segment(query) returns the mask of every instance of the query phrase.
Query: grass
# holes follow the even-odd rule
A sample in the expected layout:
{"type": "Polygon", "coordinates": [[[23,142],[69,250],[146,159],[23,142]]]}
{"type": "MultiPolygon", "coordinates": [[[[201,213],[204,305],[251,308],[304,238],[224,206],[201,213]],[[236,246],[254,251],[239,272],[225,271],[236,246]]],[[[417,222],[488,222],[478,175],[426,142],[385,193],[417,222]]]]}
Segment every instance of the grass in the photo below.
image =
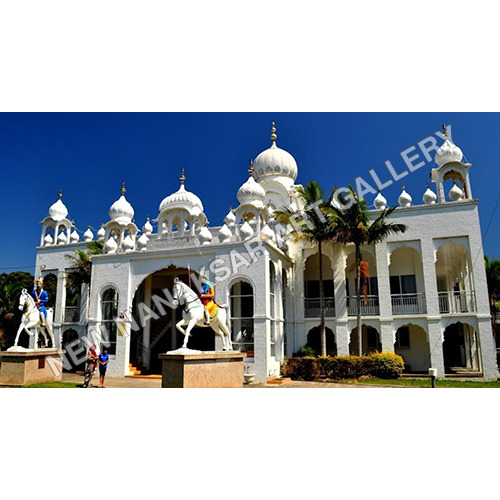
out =
{"type": "MultiPolygon", "coordinates": [[[[396,386],[407,387],[420,387],[429,388],[431,387],[431,383],[430,379],[416,378],[385,379],[373,378],[364,378],[350,381],[346,380],[337,382],[344,383],[374,385],[396,386]]],[[[500,381],[476,381],[439,379],[441,380],[436,380],[436,388],[500,388],[500,381]]]]}
{"type": "Polygon", "coordinates": [[[68,382],[45,382],[47,383],[33,384],[35,385],[26,386],[26,388],[82,388],[83,384],[74,383],[68,382]]]}

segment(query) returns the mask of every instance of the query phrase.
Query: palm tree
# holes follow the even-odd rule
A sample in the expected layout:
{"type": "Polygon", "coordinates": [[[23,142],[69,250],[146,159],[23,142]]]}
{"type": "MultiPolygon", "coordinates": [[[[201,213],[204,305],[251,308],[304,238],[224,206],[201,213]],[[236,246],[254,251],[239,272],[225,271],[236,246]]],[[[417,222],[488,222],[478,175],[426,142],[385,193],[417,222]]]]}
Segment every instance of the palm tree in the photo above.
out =
{"type": "Polygon", "coordinates": [[[349,204],[347,197],[342,195],[338,197],[341,204],[332,203],[327,211],[333,218],[334,231],[333,241],[346,245],[350,243],[355,245],[355,287],[357,310],[358,355],[362,355],[361,308],[361,302],[362,292],[366,296],[366,292],[368,273],[368,264],[363,258],[361,251],[361,246],[379,243],[392,234],[403,233],[407,230],[405,224],[389,223],[385,221],[393,213],[396,207],[383,209],[376,219],[371,222],[366,200],[360,199],[353,187],[349,184],[349,204]]]}
{"type": "Polygon", "coordinates": [[[67,254],[66,257],[72,264],[72,268],[70,272],[68,272],[66,279],[66,285],[69,289],[76,290],[78,294],[83,284],[90,284],[92,270],[91,255],[99,255],[103,253],[103,241],[91,241],[86,244],[87,250],[79,249],[75,249],[72,254],[67,254]]]}
{"type": "Polygon", "coordinates": [[[329,243],[332,239],[333,235],[331,231],[330,219],[326,212],[329,204],[329,200],[325,198],[325,194],[323,190],[316,181],[312,181],[305,187],[302,186],[295,188],[299,198],[305,208],[298,212],[288,208],[275,212],[274,216],[277,221],[283,224],[292,225],[295,229],[291,233],[297,240],[318,246],[319,260],[319,278],[320,314],[321,356],[327,356],[325,321],[325,309],[323,275],[323,265],[322,258],[324,245],[329,243]],[[299,228],[297,223],[300,217],[303,221],[299,228]]]}
{"type": "Polygon", "coordinates": [[[500,292],[500,259],[494,259],[490,260],[486,254],[484,257],[485,263],[487,283],[489,297],[490,307],[492,318],[493,331],[496,335],[496,328],[495,317],[497,312],[496,307],[495,299],[500,292]]]}

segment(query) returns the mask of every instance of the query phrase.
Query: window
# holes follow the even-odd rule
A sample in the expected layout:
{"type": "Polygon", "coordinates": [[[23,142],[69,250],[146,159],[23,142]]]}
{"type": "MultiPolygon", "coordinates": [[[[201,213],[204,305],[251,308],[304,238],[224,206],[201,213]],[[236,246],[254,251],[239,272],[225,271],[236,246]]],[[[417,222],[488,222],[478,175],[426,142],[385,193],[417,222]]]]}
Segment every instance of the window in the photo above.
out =
{"type": "Polygon", "coordinates": [[[410,347],[410,342],[409,327],[407,326],[403,326],[398,329],[396,333],[396,338],[395,347],[398,348],[404,348],[409,349],[410,347]]]}
{"type": "Polygon", "coordinates": [[[230,292],[230,307],[231,329],[233,340],[233,345],[236,350],[247,353],[247,357],[254,357],[254,323],[253,319],[254,313],[254,298],[252,285],[244,281],[239,281],[232,286],[230,292]]]}
{"type": "Polygon", "coordinates": [[[271,356],[276,356],[276,332],[277,328],[276,307],[275,284],[276,276],[274,263],[270,262],[270,281],[269,285],[270,305],[270,325],[271,329],[270,336],[270,351],[271,356]]]}
{"type": "MultiPolygon", "coordinates": [[[[304,282],[305,286],[305,298],[319,298],[320,295],[319,290],[319,280],[310,280],[304,282]]],[[[324,292],[324,298],[334,298],[334,284],[333,280],[323,280],[324,292]]]]}
{"type": "Polygon", "coordinates": [[[117,328],[116,320],[118,315],[118,294],[114,288],[108,288],[103,292],[101,302],[101,319],[102,333],[108,348],[108,352],[111,356],[116,354],[117,328]]]}
{"type": "Polygon", "coordinates": [[[403,275],[401,276],[390,276],[390,282],[391,294],[395,295],[404,294],[417,294],[416,279],[415,275],[403,275]]]}

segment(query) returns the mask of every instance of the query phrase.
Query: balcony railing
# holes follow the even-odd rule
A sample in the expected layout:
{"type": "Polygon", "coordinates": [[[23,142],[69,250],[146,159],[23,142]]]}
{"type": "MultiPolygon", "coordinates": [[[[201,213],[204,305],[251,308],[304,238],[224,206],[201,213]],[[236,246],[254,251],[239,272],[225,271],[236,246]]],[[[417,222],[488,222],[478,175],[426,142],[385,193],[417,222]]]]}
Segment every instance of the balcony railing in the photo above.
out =
{"type": "Polygon", "coordinates": [[[415,293],[413,294],[392,294],[391,297],[392,309],[393,315],[422,314],[426,314],[426,308],[425,293],[415,293]]]}
{"type": "MultiPolygon", "coordinates": [[[[380,314],[379,305],[379,299],[378,295],[368,295],[366,304],[363,296],[361,302],[361,316],[375,316],[380,314]]],[[[357,304],[357,297],[347,297],[348,311],[348,316],[357,316],[358,309],[357,304]]]]}
{"type": "MultiPolygon", "coordinates": [[[[320,317],[320,298],[304,298],[305,316],[307,318],[316,318],[320,317]]],[[[325,317],[335,317],[335,305],[334,298],[329,297],[324,299],[325,307],[325,317]]]]}
{"type": "Polygon", "coordinates": [[[476,303],[474,291],[448,291],[444,292],[438,292],[439,308],[441,314],[454,314],[476,312],[476,303]]]}
{"type": "Polygon", "coordinates": [[[80,308],[76,306],[69,306],[64,308],[64,315],[63,322],[66,323],[79,323],[80,315],[80,308]]]}

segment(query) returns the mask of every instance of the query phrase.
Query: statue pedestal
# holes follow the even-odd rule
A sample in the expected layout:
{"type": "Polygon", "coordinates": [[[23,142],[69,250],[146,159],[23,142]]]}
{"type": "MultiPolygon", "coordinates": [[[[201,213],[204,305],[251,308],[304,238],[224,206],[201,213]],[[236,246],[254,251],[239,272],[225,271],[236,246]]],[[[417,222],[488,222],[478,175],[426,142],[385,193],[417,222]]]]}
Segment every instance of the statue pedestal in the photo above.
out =
{"type": "Polygon", "coordinates": [[[162,361],[162,388],[243,388],[243,360],[247,355],[239,352],[203,352],[198,354],[184,354],[174,353],[160,354],[159,357],[162,361]]]}
{"type": "Polygon", "coordinates": [[[57,349],[47,348],[45,349],[31,349],[20,351],[4,351],[0,352],[1,367],[0,380],[0,386],[23,386],[46,382],[58,381],[62,380],[62,358],[65,351],[57,349]]]}

